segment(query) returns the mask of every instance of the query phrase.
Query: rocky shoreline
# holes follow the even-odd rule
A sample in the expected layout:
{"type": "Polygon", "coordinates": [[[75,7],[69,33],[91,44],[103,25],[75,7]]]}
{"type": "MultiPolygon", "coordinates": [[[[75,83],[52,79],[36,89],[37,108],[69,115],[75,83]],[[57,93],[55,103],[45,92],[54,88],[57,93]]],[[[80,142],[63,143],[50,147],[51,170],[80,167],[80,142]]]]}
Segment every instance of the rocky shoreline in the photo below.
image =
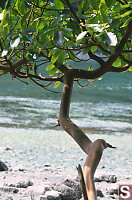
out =
{"type": "MultiPolygon", "coordinates": [[[[44,170],[37,171],[27,170],[20,166],[19,166],[14,169],[9,169],[5,171],[1,171],[0,174],[0,200],[80,200],[78,199],[83,200],[79,180],[77,176],[75,177],[71,176],[69,172],[65,178],[65,176],[62,171],[61,173],[56,171],[51,167],[47,165],[42,169],[44,170]]],[[[116,176],[114,175],[104,174],[102,175],[96,175],[95,177],[95,181],[97,192],[98,199],[102,200],[113,199],[118,199],[118,187],[119,183],[132,183],[132,179],[128,178],[122,182],[120,182],[116,176]]],[[[1,163],[3,162],[0,162],[0,166],[2,166],[1,163]]]]}

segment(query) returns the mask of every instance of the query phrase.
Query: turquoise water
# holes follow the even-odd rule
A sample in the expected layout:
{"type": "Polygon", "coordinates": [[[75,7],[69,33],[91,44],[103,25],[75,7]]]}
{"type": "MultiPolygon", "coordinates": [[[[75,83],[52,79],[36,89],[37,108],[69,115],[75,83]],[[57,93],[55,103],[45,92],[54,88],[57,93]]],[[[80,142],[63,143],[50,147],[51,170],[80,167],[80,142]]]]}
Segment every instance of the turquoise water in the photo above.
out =
{"type": "MultiPolygon", "coordinates": [[[[11,147],[11,150],[7,151],[0,151],[0,159],[4,159],[12,168],[17,165],[22,165],[27,168],[42,169],[46,163],[52,166],[53,168],[63,170],[67,173],[76,173],[76,167],[79,163],[83,164],[85,161],[85,155],[69,135],[62,130],[54,127],[57,123],[56,117],[59,113],[59,109],[61,98],[62,87],[57,88],[58,94],[49,92],[29,82],[29,86],[17,80],[12,80],[11,77],[2,76],[0,79],[0,134],[1,138],[0,143],[0,147],[7,146],[11,147]]],[[[114,146],[119,147],[115,150],[109,149],[105,151],[98,169],[102,172],[114,173],[120,177],[131,177],[130,173],[132,162],[131,148],[132,144],[132,73],[126,73],[117,74],[110,73],[102,77],[104,79],[97,81],[85,88],[81,88],[75,83],[73,90],[72,100],[70,112],[70,118],[87,133],[92,140],[99,138],[103,138],[105,139],[114,146]]],[[[86,81],[81,82],[85,85],[86,81]]]]}

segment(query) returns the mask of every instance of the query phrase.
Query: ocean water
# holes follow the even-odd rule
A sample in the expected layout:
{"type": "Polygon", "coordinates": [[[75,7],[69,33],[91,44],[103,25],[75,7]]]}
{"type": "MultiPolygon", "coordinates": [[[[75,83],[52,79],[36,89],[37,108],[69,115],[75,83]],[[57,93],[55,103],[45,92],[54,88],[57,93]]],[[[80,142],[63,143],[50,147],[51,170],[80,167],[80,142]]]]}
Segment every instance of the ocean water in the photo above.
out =
{"type": "MultiPolygon", "coordinates": [[[[62,86],[56,89],[59,93],[53,93],[45,90],[35,85],[31,82],[27,85],[17,80],[12,80],[11,77],[1,76],[0,79],[0,152],[0,158],[7,162],[8,165],[13,168],[17,165],[22,165],[26,168],[39,169],[43,169],[47,164],[57,170],[61,170],[66,173],[77,174],[76,167],[79,163],[83,165],[85,161],[86,156],[70,136],[60,128],[53,128],[57,123],[57,117],[59,114],[59,110],[61,99],[62,86]],[[12,150],[4,151],[1,149],[7,145],[12,150]]],[[[97,80],[85,88],[81,88],[75,83],[74,85],[70,111],[70,118],[80,127],[81,127],[90,138],[92,140],[99,138],[103,138],[108,142],[117,147],[117,149],[108,149],[104,151],[103,157],[99,165],[98,170],[104,173],[116,174],[118,177],[123,178],[131,177],[132,155],[132,77],[132,73],[128,72],[126,73],[109,73],[103,76],[101,80],[97,80]]],[[[49,88],[54,90],[54,85],[49,88]]],[[[80,83],[85,85],[86,81],[80,83]]]]}

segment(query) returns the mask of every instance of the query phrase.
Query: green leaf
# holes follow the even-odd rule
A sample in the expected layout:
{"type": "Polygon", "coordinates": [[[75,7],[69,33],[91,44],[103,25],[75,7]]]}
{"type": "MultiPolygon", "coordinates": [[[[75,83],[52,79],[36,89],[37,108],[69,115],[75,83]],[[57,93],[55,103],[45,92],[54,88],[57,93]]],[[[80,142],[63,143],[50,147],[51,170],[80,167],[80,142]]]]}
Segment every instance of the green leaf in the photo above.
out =
{"type": "Polygon", "coordinates": [[[61,20],[62,22],[62,15],[58,16],[60,17],[57,17],[53,23],[53,25],[57,25],[61,20]]]}
{"type": "Polygon", "coordinates": [[[77,0],[69,0],[70,3],[72,3],[76,1],[77,0]]]}
{"type": "Polygon", "coordinates": [[[108,32],[107,35],[110,39],[110,45],[112,46],[116,46],[117,42],[117,38],[115,34],[111,32],[108,32]]]}
{"type": "Polygon", "coordinates": [[[129,17],[121,27],[122,28],[127,26],[128,24],[132,19],[132,17],[130,17],[130,19],[129,17]]]}
{"type": "Polygon", "coordinates": [[[97,46],[92,46],[91,49],[92,52],[96,52],[98,48],[97,46]]]}
{"type": "Polygon", "coordinates": [[[114,17],[116,18],[123,18],[127,16],[131,16],[132,12],[132,10],[131,10],[129,11],[128,11],[121,15],[117,16],[114,17]]]}
{"type": "Polygon", "coordinates": [[[85,54],[89,52],[91,48],[92,47],[87,47],[83,49],[83,54],[85,54]]]}
{"type": "Polygon", "coordinates": [[[8,43],[8,44],[2,52],[1,56],[3,57],[6,56],[10,47],[10,43],[8,43]]]}
{"type": "Polygon", "coordinates": [[[0,2],[0,6],[2,9],[3,11],[5,8],[6,2],[9,0],[4,0],[6,1],[2,0],[0,2]]]}
{"type": "Polygon", "coordinates": [[[54,64],[58,58],[60,53],[61,53],[61,50],[60,49],[56,49],[54,54],[53,54],[51,59],[51,63],[54,64]]]}
{"type": "Polygon", "coordinates": [[[102,39],[103,41],[108,43],[109,45],[111,41],[107,34],[108,33],[104,33],[102,36],[102,39]]]}
{"type": "Polygon", "coordinates": [[[80,27],[77,22],[76,24],[74,20],[70,19],[67,23],[67,27],[71,29],[74,36],[78,35],[81,31],[80,27]]]}
{"type": "Polygon", "coordinates": [[[62,83],[59,81],[57,81],[55,84],[54,88],[56,88],[62,83]]]}
{"type": "Polygon", "coordinates": [[[10,72],[6,72],[5,74],[5,70],[0,70],[1,74],[6,75],[10,72]]]}
{"type": "Polygon", "coordinates": [[[3,10],[6,9],[7,9],[12,5],[13,1],[14,0],[0,0],[0,6],[3,10]]]}
{"type": "Polygon", "coordinates": [[[32,37],[33,36],[29,34],[26,34],[22,35],[22,40],[23,40],[28,43],[32,43],[33,42],[32,37]]]}
{"type": "Polygon", "coordinates": [[[109,8],[113,6],[116,2],[115,0],[105,0],[105,2],[107,6],[108,8],[109,6],[109,8]]]}
{"type": "Polygon", "coordinates": [[[99,1],[95,0],[89,0],[92,7],[94,9],[98,10],[99,8],[99,4],[100,0],[99,1]]]}
{"type": "Polygon", "coordinates": [[[132,71],[132,65],[129,69],[129,71],[132,71]]]}
{"type": "Polygon", "coordinates": [[[54,41],[56,45],[56,46],[61,47],[63,45],[64,41],[63,36],[61,31],[57,31],[54,35],[54,41]]]}
{"type": "Polygon", "coordinates": [[[61,50],[61,51],[58,57],[57,62],[58,65],[62,65],[65,60],[66,56],[66,54],[65,50],[61,50]]]}
{"type": "Polygon", "coordinates": [[[3,27],[4,23],[6,20],[7,11],[5,10],[3,10],[1,17],[2,21],[1,19],[0,26],[0,31],[3,27]]]}
{"type": "Polygon", "coordinates": [[[59,71],[55,66],[53,69],[52,68],[49,74],[49,76],[52,76],[59,71]]]}
{"type": "Polygon", "coordinates": [[[8,50],[3,50],[1,56],[2,57],[6,56],[8,52],[8,50]]]}
{"type": "Polygon", "coordinates": [[[48,55],[49,58],[53,53],[54,55],[54,51],[55,52],[57,48],[55,48],[51,50],[50,51],[48,55]]]}
{"type": "Polygon", "coordinates": [[[31,11],[29,9],[29,11],[25,13],[23,17],[21,19],[21,24],[22,26],[24,22],[25,22],[31,11]]]}
{"type": "Polygon", "coordinates": [[[93,71],[93,69],[94,68],[90,67],[89,66],[88,71],[93,71]]]}
{"type": "Polygon", "coordinates": [[[121,66],[121,59],[119,57],[113,64],[114,67],[118,67],[121,66]]]}
{"type": "Polygon", "coordinates": [[[10,45],[12,49],[16,47],[17,47],[20,42],[20,37],[17,36],[15,37],[11,40],[10,45]]]}
{"type": "Polygon", "coordinates": [[[87,33],[87,31],[85,31],[81,33],[77,36],[76,41],[77,39],[77,41],[85,37],[87,33]]]}
{"type": "Polygon", "coordinates": [[[93,26],[93,30],[98,32],[101,33],[103,31],[104,27],[101,27],[101,26],[97,24],[96,26],[93,26]]]}
{"type": "Polygon", "coordinates": [[[39,53],[40,52],[36,51],[30,50],[32,51],[28,51],[26,55],[26,59],[30,61],[34,61],[39,57],[39,53]]]}
{"type": "Polygon", "coordinates": [[[72,60],[76,61],[76,56],[73,50],[68,52],[69,56],[72,60]]]}
{"type": "Polygon", "coordinates": [[[58,9],[63,9],[64,8],[64,4],[59,0],[54,0],[55,7],[58,9]]]}
{"type": "Polygon", "coordinates": [[[37,29],[38,32],[42,30],[44,28],[45,24],[43,21],[39,23],[37,29]]]}
{"type": "Polygon", "coordinates": [[[24,28],[24,31],[27,33],[31,33],[36,32],[36,29],[34,28],[24,28]]]}
{"type": "Polygon", "coordinates": [[[43,34],[48,35],[52,36],[54,32],[56,29],[57,28],[49,28],[45,29],[45,27],[43,30],[39,32],[38,36],[43,35],[41,34],[45,35],[43,34]]]}
{"type": "Polygon", "coordinates": [[[107,32],[109,33],[104,33],[102,36],[102,40],[107,43],[111,45],[112,46],[116,46],[117,42],[117,38],[115,34],[111,32],[107,32]]]}
{"type": "Polygon", "coordinates": [[[46,72],[47,71],[52,69],[56,66],[52,64],[50,65],[46,68],[46,72]]]}

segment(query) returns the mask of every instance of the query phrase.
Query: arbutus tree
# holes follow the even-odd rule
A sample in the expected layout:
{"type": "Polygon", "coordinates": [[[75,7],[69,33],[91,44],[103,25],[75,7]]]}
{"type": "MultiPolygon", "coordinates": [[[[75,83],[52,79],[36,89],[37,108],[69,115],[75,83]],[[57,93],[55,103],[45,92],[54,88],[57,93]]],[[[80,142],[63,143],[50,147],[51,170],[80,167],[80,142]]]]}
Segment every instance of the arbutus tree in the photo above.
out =
{"type": "Polygon", "coordinates": [[[28,84],[24,79],[29,79],[36,84],[46,89],[51,83],[55,82],[55,89],[61,82],[63,86],[62,98],[60,108],[60,113],[58,119],[58,125],[62,127],[78,144],[83,151],[88,155],[82,172],[79,165],[78,169],[82,185],[83,194],[85,199],[93,200],[97,200],[94,182],[94,173],[100,161],[104,149],[109,148],[114,148],[112,145],[101,139],[92,142],[80,128],[69,119],[69,112],[72,92],[74,81],[77,81],[80,86],[80,79],[88,80],[88,85],[90,81],[96,79],[109,72],[117,72],[132,71],[132,51],[131,47],[132,41],[131,35],[132,31],[132,2],[128,0],[56,0],[33,0],[35,1],[29,0],[8,0],[4,1],[0,1],[0,68],[1,73],[0,76],[10,74],[13,79],[16,78],[25,83],[28,84]],[[82,61],[87,62],[91,59],[95,61],[99,64],[99,67],[92,69],[88,64],[86,70],[82,66],[82,61]],[[80,68],[73,68],[69,63],[69,61],[80,62],[80,68]],[[44,76],[44,69],[49,72],[49,76],[44,76]],[[87,56],[83,59],[79,55],[80,52],[87,56]],[[100,57],[98,53],[102,55],[100,57]],[[46,84],[43,82],[49,82],[46,84]]]}

